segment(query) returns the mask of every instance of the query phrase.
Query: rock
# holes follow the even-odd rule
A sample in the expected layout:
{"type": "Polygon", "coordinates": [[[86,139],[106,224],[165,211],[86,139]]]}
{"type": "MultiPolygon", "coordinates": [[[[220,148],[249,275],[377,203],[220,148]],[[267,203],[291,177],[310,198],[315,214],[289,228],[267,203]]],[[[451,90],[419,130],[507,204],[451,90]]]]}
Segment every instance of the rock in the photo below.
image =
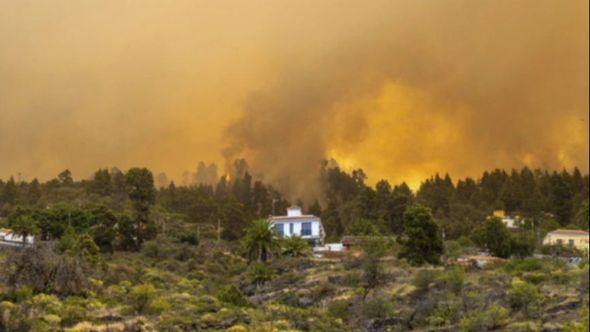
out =
{"type": "Polygon", "coordinates": [[[563,324],[555,322],[545,322],[542,327],[542,331],[546,332],[557,331],[562,331],[563,329],[563,324]]]}

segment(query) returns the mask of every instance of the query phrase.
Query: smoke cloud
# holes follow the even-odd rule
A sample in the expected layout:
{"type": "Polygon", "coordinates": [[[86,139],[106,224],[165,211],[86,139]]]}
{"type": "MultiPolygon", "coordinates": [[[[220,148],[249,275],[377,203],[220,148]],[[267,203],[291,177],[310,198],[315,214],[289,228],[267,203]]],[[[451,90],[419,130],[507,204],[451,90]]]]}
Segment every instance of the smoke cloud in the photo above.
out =
{"type": "MultiPolygon", "coordinates": [[[[406,180],[415,185],[428,174],[447,171],[460,176],[473,175],[487,168],[527,166],[553,168],[578,166],[588,170],[588,26],[587,1],[523,1],[505,2],[491,1],[397,1],[370,5],[362,10],[317,23],[317,31],[307,31],[322,42],[317,45],[296,45],[297,53],[283,56],[285,69],[271,86],[247,99],[243,116],[230,126],[228,156],[243,155],[273,181],[281,181],[297,195],[305,195],[310,183],[300,180],[315,176],[314,170],[321,158],[332,157],[349,167],[364,167],[375,181],[381,177],[396,181],[406,180]]],[[[301,27],[289,26],[287,35],[296,35],[301,27]]]]}
{"type": "Polygon", "coordinates": [[[588,172],[588,2],[583,0],[559,1],[471,1],[467,0],[425,1],[216,1],[4,1],[0,3],[0,178],[22,173],[24,178],[49,178],[69,167],[78,178],[88,176],[99,167],[144,165],[181,183],[183,170],[195,170],[200,160],[230,165],[238,157],[247,159],[251,173],[287,190],[293,198],[314,195],[319,160],[334,158],[345,168],[362,167],[373,182],[385,177],[393,182],[408,181],[413,184],[436,172],[449,172],[455,176],[475,175],[491,167],[578,167],[588,172]]]}

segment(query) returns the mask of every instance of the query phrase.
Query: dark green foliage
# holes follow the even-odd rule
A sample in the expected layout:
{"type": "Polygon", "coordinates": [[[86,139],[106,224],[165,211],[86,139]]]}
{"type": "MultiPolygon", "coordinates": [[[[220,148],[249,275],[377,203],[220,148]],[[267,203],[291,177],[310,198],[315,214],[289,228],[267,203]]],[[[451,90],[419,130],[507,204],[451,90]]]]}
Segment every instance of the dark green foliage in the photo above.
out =
{"type": "Polygon", "coordinates": [[[589,230],[590,218],[589,202],[587,198],[581,204],[575,216],[575,224],[579,227],[584,230],[589,230]]]}
{"type": "Polygon", "coordinates": [[[137,247],[140,247],[144,240],[153,237],[154,235],[152,222],[149,217],[150,208],[155,202],[155,192],[153,176],[151,172],[145,168],[131,168],[126,175],[126,185],[128,189],[129,197],[133,204],[135,212],[135,235],[137,247]]]}
{"type": "Polygon", "coordinates": [[[432,217],[430,209],[424,207],[420,205],[413,205],[408,207],[404,215],[405,225],[403,234],[399,241],[402,247],[398,257],[407,259],[411,264],[420,265],[427,263],[434,264],[440,264],[440,257],[443,252],[443,244],[439,228],[432,217]]]}
{"type": "Polygon", "coordinates": [[[536,240],[534,234],[529,233],[524,231],[517,234],[511,236],[511,240],[510,244],[511,250],[511,254],[519,258],[529,257],[533,255],[536,245],[536,240]]]}
{"type": "Polygon", "coordinates": [[[253,221],[246,231],[245,235],[242,239],[242,246],[246,255],[249,260],[255,260],[261,262],[266,262],[271,257],[280,252],[280,245],[278,236],[271,228],[270,224],[267,220],[261,219],[253,221]]]}
{"type": "Polygon", "coordinates": [[[374,297],[365,303],[363,309],[363,314],[365,318],[370,319],[382,319],[390,317],[394,314],[394,309],[392,301],[382,297],[374,297]]]}
{"type": "Polygon", "coordinates": [[[274,271],[266,265],[262,263],[255,263],[251,265],[248,271],[248,276],[251,283],[257,285],[265,284],[264,283],[273,279],[275,275],[275,271],[274,271]]]}
{"type": "Polygon", "coordinates": [[[306,257],[311,255],[311,247],[307,241],[298,236],[291,236],[281,241],[282,251],[282,256],[293,257],[306,257]]]}
{"type": "Polygon", "coordinates": [[[484,226],[478,230],[476,238],[476,243],[485,247],[495,256],[505,258],[511,257],[511,236],[505,224],[497,217],[493,217],[486,221],[484,226]]]}
{"type": "Polygon", "coordinates": [[[38,224],[38,221],[29,214],[25,212],[13,215],[9,218],[8,223],[9,227],[11,227],[14,233],[22,237],[23,245],[25,245],[28,236],[38,234],[40,231],[38,224]]]}
{"type": "Polygon", "coordinates": [[[374,221],[367,219],[355,219],[347,228],[346,234],[354,236],[371,236],[378,235],[379,233],[374,221]]]}
{"type": "Polygon", "coordinates": [[[572,200],[573,196],[571,187],[567,180],[567,173],[561,174],[554,172],[551,177],[551,192],[550,196],[552,211],[555,215],[559,223],[563,226],[567,225],[571,221],[572,215],[573,204],[572,200]]]}
{"type": "Polygon", "coordinates": [[[197,246],[199,243],[199,237],[197,233],[195,232],[189,232],[187,233],[181,234],[179,237],[179,241],[183,243],[187,243],[193,245],[193,246],[197,246]]]}

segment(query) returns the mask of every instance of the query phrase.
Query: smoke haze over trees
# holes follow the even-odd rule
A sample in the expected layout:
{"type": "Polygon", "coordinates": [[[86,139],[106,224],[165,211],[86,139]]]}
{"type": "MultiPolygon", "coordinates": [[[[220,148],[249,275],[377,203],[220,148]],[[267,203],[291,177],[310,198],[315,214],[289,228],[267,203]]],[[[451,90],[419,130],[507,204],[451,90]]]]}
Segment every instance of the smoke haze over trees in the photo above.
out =
{"type": "Polygon", "coordinates": [[[248,159],[253,177],[272,184],[292,197],[304,196],[317,177],[320,160],[335,158],[345,170],[366,169],[369,183],[385,178],[392,182],[406,181],[414,188],[428,175],[447,171],[459,177],[474,176],[489,168],[532,168],[555,169],[579,167],[588,172],[588,1],[520,1],[507,4],[494,1],[457,1],[279,2],[272,6],[262,1],[235,3],[188,1],[162,2],[151,1],[81,2],[66,5],[48,1],[7,1],[0,3],[0,42],[8,46],[0,55],[0,177],[48,180],[66,167],[85,178],[98,168],[113,165],[128,168],[140,164],[166,176],[177,184],[212,183],[213,171],[200,172],[194,168],[201,159],[219,164],[217,177],[224,175],[235,158],[248,159]]]}

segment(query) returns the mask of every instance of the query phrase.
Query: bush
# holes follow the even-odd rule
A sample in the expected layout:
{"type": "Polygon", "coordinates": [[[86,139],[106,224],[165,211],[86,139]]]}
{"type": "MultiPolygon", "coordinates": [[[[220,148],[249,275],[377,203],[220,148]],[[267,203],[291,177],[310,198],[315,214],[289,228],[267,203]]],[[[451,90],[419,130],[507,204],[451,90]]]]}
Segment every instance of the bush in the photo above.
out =
{"type": "Polygon", "coordinates": [[[146,309],[146,313],[147,312],[151,314],[159,314],[166,311],[170,309],[171,307],[170,303],[164,299],[160,298],[153,298],[148,304],[146,309]]]}
{"type": "Polygon", "coordinates": [[[248,275],[251,283],[258,285],[264,284],[264,283],[273,279],[275,272],[263,263],[254,263],[248,271],[248,275]]]}
{"type": "Polygon", "coordinates": [[[461,331],[477,332],[481,331],[492,330],[499,328],[506,324],[508,320],[508,311],[504,308],[498,305],[494,305],[490,307],[490,308],[483,312],[474,313],[463,318],[460,323],[460,327],[461,331]]]}
{"type": "Polygon", "coordinates": [[[456,241],[446,241],[444,244],[444,249],[445,255],[448,259],[455,260],[461,256],[462,252],[462,246],[456,241]]]}
{"type": "Polygon", "coordinates": [[[534,285],[526,282],[518,278],[514,278],[511,283],[511,286],[507,293],[510,304],[513,309],[518,310],[523,310],[525,313],[530,314],[534,313],[538,309],[538,305],[540,300],[540,294],[538,288],[534,285]]]}
{"type": "Polygon", "coordinates": [[[307,241],[298,236],[291,236],[281,241],[282,247],[282,255],[289,257],[305,257],[311,255],[311,247],[307,241]]]}
{"type": "Polygon", "coordinates": [[[526,232],[519,233],[521,234],[511,236],[511,241],[510,243],[512,256],[513,255],[520,258],[531,256],[534,252],[536,245],[536,241],[534,235],[526,232]]]}
{"type": "Polygon", "coordinates": [[[198,233],[194,232],[189,232],[179,235],[178,240],[180,241],[178,242],[190,244],[196,246],[199,244],[199,237],[198,233]]]}
{"type": "Polygon", "coordinates": [[[439,302],[436,307],[434,311],[428,318],[429,324],[433,326],[441,326],[450,325],[454,323],[458,318],[461,312],[461,303],[453,298],[439,302]]]}
{"type": "Polygon", "coordinates": [[[437,280],[440,274],[440,272],[436,270],[432,269],[420,269],[415,275],[412,281],[412,285],[415,286],[418,292],[426,292],[429,288],[429,286],[437,280]]]}
{"type": "Polygon", "coordinates": [[[223,289],[218,296],[218,299],[223,302],[237,306],[244,307],[248,305],[248,301],[247,300],[239,289],[235,285],[230,285],[223,289]]]}
{"type": "Polygon", "coordinates": [[[349,313],[351,305],[351,302],[347,300],[337,300],[330,302],[328,305],[328,312],[331,316],[345,320],[349,317],[349,313]]]}
{"type": "Polygon", "coordinates": [[[373,221],[368,219],[354,219],[348,226],[346,232],[347,235],[356,236],[374,236],[379,234],[378,229],[373,221]]]}
{"type": "Polygon", "coordinates": [[[366,302],[363,307],[363,314],[366,318],[371,319],[382,319],[390,317],[394,314],[394,309],[393,304],[389,301],[382,297],[375,297],[366,302]]]}
{"type": "Polygon", "coordinates": [[[465,278],[465,274],[463,269],[458,266],[454,266],[445,273],[440,279],[440,280],[444,285],[447,289],[456,294],[459,294],[463,288],[465,278]]]}
{"type": "Polygon", "coordinates": [[[543,263],[539,259],[535,258],[526,258],[524,259],[516,259],[512,260],[505,266],[506,270],[514,272],[537,272],[543,270],[543,263]]]}
{"type": "Polygon", "coordinates": [[[153,298],[155,297],[156,291],[155,287],[151,284],[147,283],[148,284],[143,284],[135,286],[131,289],[130,293],[131,305],[137,312],[142,313],[148,308],[148,305],[153,298]]]}

